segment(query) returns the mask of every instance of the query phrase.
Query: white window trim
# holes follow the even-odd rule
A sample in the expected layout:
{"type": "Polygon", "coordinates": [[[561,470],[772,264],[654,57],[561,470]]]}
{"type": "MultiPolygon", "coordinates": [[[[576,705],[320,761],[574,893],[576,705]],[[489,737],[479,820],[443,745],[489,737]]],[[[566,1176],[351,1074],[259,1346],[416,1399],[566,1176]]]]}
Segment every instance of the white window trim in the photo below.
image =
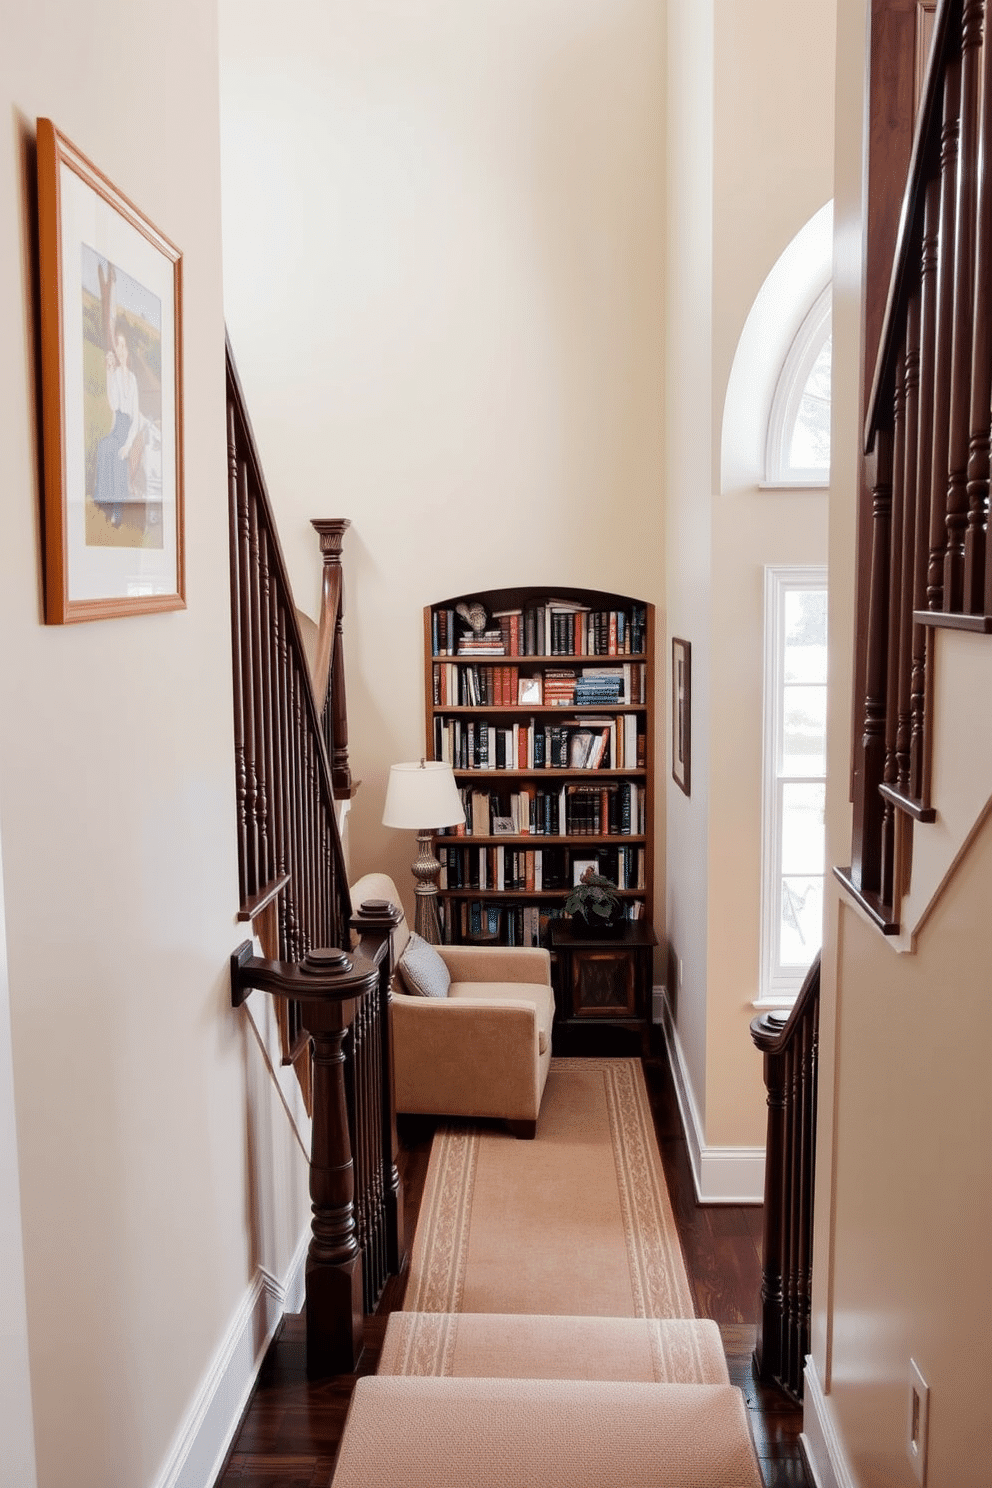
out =
{"type": "Polygon", "coordinates": [[[791,444],[799,409],[811,371],[832,329],[832,284],[828,283],[818,296],[802,323],[785,358],[776,386],[769,415],[765,451],[765,479],[761,483],[761,489],[822,489],[829,486],[829,475],[820,470],[795,468],[790,465],[791,444]]]}
{"type": "MultiPolygon", "coordinates": [[[[783,652],[784,593],[791,589],[827,588],[827,569],[823,565],[791,566],[768,565],[764,570],[764,687],[761,817],[762,821],[760,966],[759,994],[752,1006],[759,1009],[791,1007],[803,983],[805,969],[783,974],[773,960],[780,914],[779,889],[781,878],[781,837],[777,799],[782,788],[778,767],[778,744],[781,734],[783,698],[778,666],[783,652]]],[[[788,777],[788,784],[825,780],[825,776],[805,777],[788,777]]]]}

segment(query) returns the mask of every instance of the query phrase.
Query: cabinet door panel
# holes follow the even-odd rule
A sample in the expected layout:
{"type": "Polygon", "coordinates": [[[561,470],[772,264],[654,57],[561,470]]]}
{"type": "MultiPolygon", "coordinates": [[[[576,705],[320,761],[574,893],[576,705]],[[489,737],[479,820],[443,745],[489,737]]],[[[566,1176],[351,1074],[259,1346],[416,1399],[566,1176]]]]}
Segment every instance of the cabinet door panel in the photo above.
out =
{"type": "Polygon", "coordinates": [[[573,1015],[577,1017],[634,1017],[636,1013],[636,983],[634,958],[629,951],[605,948],[601,951],[584,950],[582,954],[572,956],[572,999],[573,1015]]]}

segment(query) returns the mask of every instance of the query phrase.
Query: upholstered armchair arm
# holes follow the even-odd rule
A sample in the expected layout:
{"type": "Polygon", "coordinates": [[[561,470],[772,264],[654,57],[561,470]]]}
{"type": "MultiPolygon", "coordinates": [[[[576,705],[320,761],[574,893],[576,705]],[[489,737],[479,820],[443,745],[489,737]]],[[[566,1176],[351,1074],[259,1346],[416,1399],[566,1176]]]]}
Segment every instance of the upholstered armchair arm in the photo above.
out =
{"type": "Polygon", "coordinates": [[[437,947],[455,982],[508,982],[550,985],[550,954],[546,949],[538,948],[491,946],[456,946],[442,945],[437,947]]]}
{"type": "Polygon", "coordinates": [[[536,1119],[540,1100],[538,1021],[536,1005],[529,1002],[464,998],[440,1000],[399,995],[392,1000],[397,1110],[427,1113],[495,1116],[513,1120],[536,1119]]]}

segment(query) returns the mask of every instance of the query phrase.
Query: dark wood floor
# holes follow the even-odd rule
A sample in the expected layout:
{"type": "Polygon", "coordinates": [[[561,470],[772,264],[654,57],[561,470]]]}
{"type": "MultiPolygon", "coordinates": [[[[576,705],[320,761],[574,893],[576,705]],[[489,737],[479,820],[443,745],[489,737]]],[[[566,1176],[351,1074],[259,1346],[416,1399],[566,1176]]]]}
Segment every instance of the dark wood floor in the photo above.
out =
{"type": "MultiPolygon", "coordinates": [[[[752,1364],[760,1285],[761,1209],[753,1206],[699,1206],[695,1200],[690,1165],[666,1060],[652,1056],[643,1062],[661,1153],[699,1316],[713,1318],[721,1327],[732,1382],[744,1391],[766,1488],[811,1488],[798,1442],[803,1413],[775,1390],[764,1389],[755,1379],[752,1364]]],[[[216,1488],[247,1483],[259,1488],[327,1488],[355,1378],[349,1375],[312,1385],[305,1378],[303,1318],[287,1316],[270,1348],[216,1488]]],[[[400,1165],[404,1184],[408,1240],[413,1234],[429,1156],[432,1123],[421,1120],[402,1124],[400,1165]]],[[[374,1373],[388,1313],[402,1305],[405,1277],[390,1281],[376,1316],[366,1322],[366,1346],[359,1373],[374,1373]]]]}

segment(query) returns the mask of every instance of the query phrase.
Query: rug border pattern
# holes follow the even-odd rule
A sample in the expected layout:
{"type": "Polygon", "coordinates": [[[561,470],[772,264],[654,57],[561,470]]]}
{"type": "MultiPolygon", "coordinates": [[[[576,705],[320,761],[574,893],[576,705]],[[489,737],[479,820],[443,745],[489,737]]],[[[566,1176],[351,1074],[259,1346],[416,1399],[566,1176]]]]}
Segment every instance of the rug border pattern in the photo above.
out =
{"type": "Polygon", "coordinates": [[[429,1171],[410,1263],[410,1280],[415,1282],[414,1289],[408,1284],[403,1311],[456,1312],[461,1308],[470,1231],[469,1223],[480,1142],[480,1131],[467,1123],[450,1123],[436,1133],[432,1147],[429,1171]]]}
{"type": "MultiPolygon", "coordinates": [[[[641,1064],[636,1058],[552,1058],[553,1072],[593,1072],[603,1077],[635,1317],[695,1319],[694,1302],[657,1146],[641,1064]]],[[[420,1216],[416,1229],[403,1311],[449,1314],[461,1312],[470,1233],[470,1216],[482,1131],[470,1122],[451,1122],[439,1128],[434,1137],[420,1216]]],[[[456,1327],[440,1322],[421,1337],[412,1331],[405,1344],[431,1373],[446,1373],[455,1344],[456,1327]]],[[[651,1346],[661,1367],[661,1338],[651,1346]]]]}

